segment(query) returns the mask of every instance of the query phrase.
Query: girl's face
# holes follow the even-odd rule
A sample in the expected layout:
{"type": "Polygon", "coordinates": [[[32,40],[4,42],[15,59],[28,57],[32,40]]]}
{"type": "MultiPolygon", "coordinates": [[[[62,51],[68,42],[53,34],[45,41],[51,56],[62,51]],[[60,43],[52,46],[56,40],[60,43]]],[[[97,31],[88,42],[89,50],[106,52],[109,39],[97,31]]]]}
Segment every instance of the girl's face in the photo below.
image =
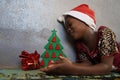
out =
{"type": "Polygon", "coordinates": [[[70,16],[66,16],[65,19],[65,28],[69,35],[75,39],[76,40],[82,38],[86,30],[86,28],[88,27],[85,23],[75,18],[70,16]],[[86,27],[86,26],[87,26],[87,27],[86,27]]]}

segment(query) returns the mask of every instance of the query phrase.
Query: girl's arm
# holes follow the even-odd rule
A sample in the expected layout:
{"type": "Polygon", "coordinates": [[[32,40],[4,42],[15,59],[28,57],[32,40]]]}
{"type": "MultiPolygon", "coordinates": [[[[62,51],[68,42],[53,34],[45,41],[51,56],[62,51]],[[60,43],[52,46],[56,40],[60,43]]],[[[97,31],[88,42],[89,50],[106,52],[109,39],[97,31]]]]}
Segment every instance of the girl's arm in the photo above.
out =
{"type": "Polygon", "coordinates": [[[73,63],[69,62],[66,58],[62,58],[62,60],[63,62],[51,65],[46,68],[41,68],[41,71],[43,71],[47,73],[48,74],[53,74],[58,75],[56,74],[67,75],[93,75],[104,74],[108,74],[111,70],[112,69],[113,57],[111,56],[106,56],[106,57],[102,59],[101,63],[95,65],[91,65],[86,63],[85,65],[82,65],[78,63],[73,63]]]}
{"type": "Polygon", "coordinates": [[[113,56],[106,56],[106,57],[102,59],[101,63],[94,65],[87,65],[83,66],[75,65],[72,66],[74,70],[73,69],[73,74],[78,75],[94,75],[103,74],[107,74],[111,71],[113,62],[113,56]]]}

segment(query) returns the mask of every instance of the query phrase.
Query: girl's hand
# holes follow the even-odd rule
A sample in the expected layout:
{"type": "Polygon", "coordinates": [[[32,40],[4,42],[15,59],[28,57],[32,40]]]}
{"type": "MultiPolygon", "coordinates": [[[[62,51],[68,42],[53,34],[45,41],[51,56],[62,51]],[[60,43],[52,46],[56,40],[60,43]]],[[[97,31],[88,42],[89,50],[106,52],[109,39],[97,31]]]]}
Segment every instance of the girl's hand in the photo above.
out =
{"type": "Polygon", "coordinates": [[[47,67],[45,68],[41,68],[40,70],[47,73],[48,74],[55,74],[53,75],[62,74],[70,74],[72,72],[70,72],[72,68],[72,62],[68,59],[64,57],[60,56],[60,58],[59,56],[60,60],[55,62],[47,67]]]}
{"type": "Polygon", "coordinates": [[[72,63],[69,59],[62,56],[59,56],[60,60],[59,61],[55,61],[54,64],[64,63],[68,63],[72,64],[72,63]]]}

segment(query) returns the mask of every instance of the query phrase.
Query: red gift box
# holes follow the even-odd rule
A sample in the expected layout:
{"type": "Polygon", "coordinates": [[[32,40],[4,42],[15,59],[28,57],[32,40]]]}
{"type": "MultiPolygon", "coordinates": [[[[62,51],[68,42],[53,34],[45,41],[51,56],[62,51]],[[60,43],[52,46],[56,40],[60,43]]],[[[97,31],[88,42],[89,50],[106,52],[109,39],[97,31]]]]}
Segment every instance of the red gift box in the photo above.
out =
{"type": "Polygon", "coordinates": [[[40,57],[40,53],[39,55],[37,51],[35,51],[35,52],[30,54],[26,51],[24,51],[26,50],[22,51],[21,55],[19,56],[21,59],[21,66],[22,70],[32,70],[40,68],[40,63],[39,59],[40,57]]]}

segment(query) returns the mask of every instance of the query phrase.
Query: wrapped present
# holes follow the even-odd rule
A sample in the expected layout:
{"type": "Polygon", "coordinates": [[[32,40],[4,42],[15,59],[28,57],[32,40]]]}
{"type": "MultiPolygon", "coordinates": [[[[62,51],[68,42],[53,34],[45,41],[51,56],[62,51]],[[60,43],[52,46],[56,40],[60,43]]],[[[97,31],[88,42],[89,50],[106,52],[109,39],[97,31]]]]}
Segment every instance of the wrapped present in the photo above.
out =
{"type": "Polygon", "coordinates": [[[40,68],[40,63],[39,59],[40,57],[40,53],[39,55],[37,51],[36,50],[33,54],[32,52],[31,54],[24,50],[24,52],[23,50],[20,56],[19,56],[21,59],[21,66],[22,70],[32,70],[40,68]]]}

